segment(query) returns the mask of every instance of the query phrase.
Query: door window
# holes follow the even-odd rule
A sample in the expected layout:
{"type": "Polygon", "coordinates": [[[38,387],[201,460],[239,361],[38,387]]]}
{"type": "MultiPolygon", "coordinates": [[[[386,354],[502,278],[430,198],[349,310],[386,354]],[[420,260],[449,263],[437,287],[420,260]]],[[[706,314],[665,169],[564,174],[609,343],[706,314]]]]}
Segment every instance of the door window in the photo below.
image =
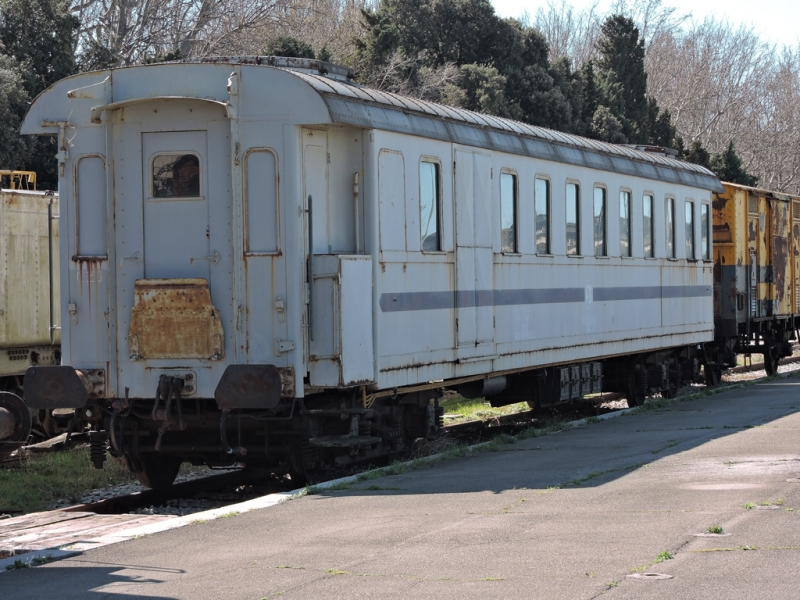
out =
{"type": "Polygon", "coordinates": [[[152,198],[199,198],[201,194],[200,185],[200,159],[196,154],[188,153],[171,153],[167,154],[157,154],[152,161],[152,198]]]}

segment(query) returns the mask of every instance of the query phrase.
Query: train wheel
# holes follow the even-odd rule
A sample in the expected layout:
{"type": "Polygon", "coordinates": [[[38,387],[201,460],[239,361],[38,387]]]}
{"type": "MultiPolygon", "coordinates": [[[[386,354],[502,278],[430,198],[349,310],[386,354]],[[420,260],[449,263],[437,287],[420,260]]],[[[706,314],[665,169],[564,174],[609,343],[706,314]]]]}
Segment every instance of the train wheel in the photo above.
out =
{"type": "Polygon", "coordinates": [[[705,365],[704,368],[705,381],[707,386],[712,387],[718,386],[721,382],[722,375],[722,371],[721,367],[705,365]]]}
{"type": "Polygon", "coordinates": [[[763,359],[766,373],[771,376],[777,373],[780,358],[778,348],[777,346],[768,346],[763,356],[763,359]]]}
{"type": "Polygon", "coordinates": [[[179,471],[182,461],[179,457],[171,456],[147,455],[135,463],[132,469],[139,482],[145,487],[157,490],[163,490],[169,488],[173,483],[179,471]]]}
{"type": "Polygon", "coordinates": [[[320,482],[324,479],[324,473],[319,467],[320,454],[318,450],[310,445],[307,440],[296,443],[290,449],[288,460],[289,473],[291,480],[301,486],[310,485],[320,482]]]}
{"type": "Polygon", "coordinates": [[[628,390],[626,394],[627,403],[630,408],[641,406],[645,403],[645,394],[641,392],[634,379],[632,377],[628,385],[628,390]]]}

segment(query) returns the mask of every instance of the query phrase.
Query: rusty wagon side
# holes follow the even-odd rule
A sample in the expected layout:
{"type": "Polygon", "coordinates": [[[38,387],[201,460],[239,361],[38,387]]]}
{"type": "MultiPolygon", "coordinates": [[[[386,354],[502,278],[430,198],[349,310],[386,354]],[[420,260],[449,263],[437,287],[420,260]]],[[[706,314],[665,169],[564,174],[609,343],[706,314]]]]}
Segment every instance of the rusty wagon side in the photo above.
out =
{"type": "MultiPolygon", "coordinates": [[[[0,453],[26,441],[31,429],[31,419],[27,408],[20,398],[23,392],[23,377],[28,367],[40,365],[58,365],[60,361],[60,331],[58,215],[58,194],[21,188],[30,187],[27,174],[24,187],[14,176],[17,172],[3,171],[2,174],[14,189],[0,189],[0,453]]],[[[49,427],[54,426],[49,412],[42,421],[49,427]]]]}
{"type": "Polygon", "coordinates": [[[715,325],[717,345],[723,349],[729,363],[735,353],[763,353],[767,373],[775,373],[780,358],[791,354],[790,341],[800,325],[800,198],[776,192],[724,182],[724,192],[713,194],[713,239],[715,255],[714,298],[715,325]]]}

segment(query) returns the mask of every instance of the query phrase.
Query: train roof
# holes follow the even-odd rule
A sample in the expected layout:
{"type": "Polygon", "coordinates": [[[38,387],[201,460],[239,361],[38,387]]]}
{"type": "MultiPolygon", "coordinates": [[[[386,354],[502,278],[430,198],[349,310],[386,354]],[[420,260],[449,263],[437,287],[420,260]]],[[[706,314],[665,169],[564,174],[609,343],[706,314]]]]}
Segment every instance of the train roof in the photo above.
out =
{"type": "Polygon", "coordinates": [[[784,201],[788,201],[799,198],[799,196],[762,188],[727,182],[722,181],[723,188],[729,188],[743,190],[747,191],[756,195],[772,198],[784,201]]]}
{"type": "MultiPolygon", "coordinates": [[[[100,114],[105,110],[158,99],[199,99],[227,106],[229,117],[235,117],[227,73],[221,88],[219,70],[234,67],[253,69],[263,78],[267,72],[281,71],[306,84],[306,93],[315,93],[325,106],[325,123],[348,125],[396,132],[614,172],[719,192],[724,191],[717,177],[706,168],[663,155],[598,141],[498,117],[360,86],[352,81],[352,70],[321,61],[275,57],[250,56],[246,57],[220,57],[120,68],[76,75],[54,84],[34,101],[21,129],[22,133],[46,135],[59,133],[59,123],[78,121],[75,102],[82,100],[100,100],[89,107],[90,121],[99,123],[100,114]],[[205,69],[206,76],[198,77],[197,68],[205,69]],[[64,115],[60,118],[52,115],[53,110],[64,115]],[[176,71],[181,69],[188,72],[180,76],[176,71]],[[150,73],[148,77],[136,76],[144,72],[150,73]]],[[[324,124],[313,121],[315,110],[306,110],[312,120],[302,124],[324,124]]],[[[284,103],[303,100],[283,98],[284,103]]]]}

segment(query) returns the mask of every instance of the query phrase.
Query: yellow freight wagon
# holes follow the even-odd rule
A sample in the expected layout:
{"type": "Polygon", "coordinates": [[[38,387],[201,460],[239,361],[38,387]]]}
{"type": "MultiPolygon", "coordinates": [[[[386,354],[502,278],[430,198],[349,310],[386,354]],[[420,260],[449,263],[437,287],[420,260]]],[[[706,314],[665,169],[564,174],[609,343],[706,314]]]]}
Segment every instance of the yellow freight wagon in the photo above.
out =
{"type": "Polygon", "coordinates": [[[718,347],[725,347],[726,363],[732,364],[731,355],[735,353],[763,353],[766,370],[771,374],[776,372],[779,359],[792,353],[789,340],[794,338],[800,297],[800,199],[781,193],[723,182],[725,192],[713,194],[713,241],[715,266],[714,289],[715,333],[718,347]]]}
{"type": "MultiPolygon", "coordinates": [[[[31,430],[31,418],[27,408],[19,397],[23,391],[23,374],[32,365],[60,365],[60,330],[58,214],[58,195],[51,192],[34,191],[36,178],[32,173],[0,171],[3,184],[14,188],[0,189],[0,455],[25,441],[31,430]]],[[[49,412],[44,419],[49,423],[53,418],[49,412]]],[[[43,429],[49,429],[43,421],[43,429]]]]}

